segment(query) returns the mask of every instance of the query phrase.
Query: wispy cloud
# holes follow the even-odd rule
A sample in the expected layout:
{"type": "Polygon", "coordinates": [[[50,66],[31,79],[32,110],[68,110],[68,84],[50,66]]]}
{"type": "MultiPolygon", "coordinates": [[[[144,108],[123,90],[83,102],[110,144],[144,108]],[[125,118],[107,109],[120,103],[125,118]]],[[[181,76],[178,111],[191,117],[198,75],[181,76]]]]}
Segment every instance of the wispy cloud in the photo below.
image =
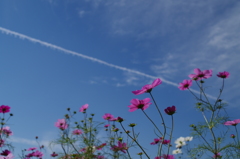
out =
{"type": "MultiPolygon", "coordinates": [[[[82,54],[69,50],[53,44],[33,38],[23,34],[17,33],[19,32],[12,31],[8,29],[1,27],[0,26],[0,31],[8,35],[12,35],[17,37],[18,38],[25,40],[25,39],[31,41],[29,42],[38,43],[46,47],[48,47],[52,49],[55,49],[64,53],[74,55],[82,58],[87,59],[93,62],[98,62],[96,63],[102,64],[106,66],[120,70],[126,72],[131,73],[152,79],[160,78],[159,77],[146,74],[142,72],[134,70],[124,67],[116,65],[103,61],[99,59],[82,54]]],[[[163,82],[170,85],[177,87],[178,87],[178,84],[167,80],[161,77],[160,77],[163,82]]],[[[215,99],[216,98],[208,94],[209,98],[215,99]]],[[[192,88],[192,92],[199,93],[197,90],[193,90],[192,88]]],[[[130,80],[129,82],[131,82],[130,80]]]]}

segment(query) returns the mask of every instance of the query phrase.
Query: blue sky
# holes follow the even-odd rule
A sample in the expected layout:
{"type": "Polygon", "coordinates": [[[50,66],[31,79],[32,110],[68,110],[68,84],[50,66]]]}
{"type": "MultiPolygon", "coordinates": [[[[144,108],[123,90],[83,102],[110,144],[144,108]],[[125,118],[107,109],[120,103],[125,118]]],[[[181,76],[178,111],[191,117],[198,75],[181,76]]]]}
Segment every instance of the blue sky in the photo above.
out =
{"type": "MultiPolygon", "coordinates": [[[[84,0],[78,1],[74,0],[68,1],[46,0],[33,1],[29,0],[6,0],[0,2],[0,89],[1,105],[9,105],[14,116],[8,123],[14,133],[13,144],[19,150],[35,145],[34,139],[37,135],[44,144],[55,138],[58,130],[54,127],[54,123],[64,115],[68,107],[77,110],[86,103],[90,105],[89,112],[96,113],[96,119],[101,120],[103,114],[108,113],[125,118],[127,124],[134,122],[139,124],[140,137],[147,146],[155,137],[149,132],[141,132],[147,128],[152,129],[150,122],[144,119],[144,115],[140,111],[129,113],[128,108],[131,99],[136,98],[142,99],[149,96],[145,94],[138,96],[133,95],[130,91],[139,89],[144,85],[151,82],[158,77],[163,80],[163,84],[157,87],[153,92],[162,110],[169,106],[175,105],[177,109],[174,137],[188,136],[190,132],[188,125],[203,119],[195,110],[194,106],[195,100],[188,91],[181,91],[176,87],[183,79],[187,79],[189,74],[193,72],[193,68],[199,68],[203,70],[212,69],[214,75],[206,85],[208,94],[212,96],[217,96],[222,81],[215,76],[219,71],[229,71],[231,75],[226,82],[223,98],[229,103],[228,112],[233,119],[239,118],[240,88],[239,78],[240,64],[240,1],[226,1],[221,0],[203,1],[173,1],[153,0],[149,1],[139,0],[84,0]]],[[[147,111],[154,119],[158,119],[155,114],[153,105],[147,111]]],[[[194,84],[193,89],[198,89],[194,84]]],[[[165,115],[166,120],[170,117],[165,115]]]]}

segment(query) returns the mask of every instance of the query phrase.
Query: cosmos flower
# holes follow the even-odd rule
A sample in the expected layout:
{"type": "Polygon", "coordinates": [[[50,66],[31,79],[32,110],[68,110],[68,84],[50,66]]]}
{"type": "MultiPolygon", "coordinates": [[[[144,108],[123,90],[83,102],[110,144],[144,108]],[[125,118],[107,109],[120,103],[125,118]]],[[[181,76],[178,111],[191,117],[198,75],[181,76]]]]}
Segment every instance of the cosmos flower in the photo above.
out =
{"type": "Polygon", "coordinates": [[[57,155],[54,151],[51,155],[53,157],[59,156],[58,155],[58,153],[57,155]]]}
{"type": "Polygon", "coordinates": [[[85,112],[87,109],[89,105],[87,104],[86,104],[82,106],[79,111],[81,112],[85,112]]]}
{"type": "Polygon", "coordinates": [[[133,94],[138,95],[145,93],[150,93],[154,87],[155,87],[161,84],[163,82],[158,78],[155,80],[154,80],[152,84],[148,84],[144,86],[143,86],[141,90],[132,91],[133,94]]]}
{"type": "Polygon", "coordinates": [[[170,107],[168,107],[164,110],[166,114],[171,115],[173,115],[176,111],[176,107],[174,106],[170,107]]]}
{"type": "Polygon", "coordinates": [[[178,154],[182,153],[182,150],[180,149],[176,149],[175,151],[174,149],[172,153],[174,154],[178,154]]]}
{"type": "Polygon", "coordinates": [[[193,137],[185,137],[185,141],[187,141],[188,142],[193,140],[193,137]]]}
{"type": "Polygon", "coordinates": [[[33,152],[33,156],[35,157],[42,158],[43,154],[43,153],[37,150],[38,151],[33,152]]]}
{"type": "Polygon", "coordinates": [[[103,117],[103,119],[110,121],[113,121],[115,119],[113,115],[109,113],[106,113],[103,117]]]}
{"type": "Polygon", "coordinates": [[[80,135],[84,132],[81,131],[83,130],[77,129],[73,131],[72,134],[75,135],[80,135]]]}
{"type": "Polygon", "coordinates": [[[127,143],[123,143],[119,141],[118,140],[118,145],[116,145],[112,146],[111,150],[118,152],[116,151],[123,151],[121,152],[126,153],[126,151],[128,148],[126,144],[127,143]]]}
{"type": "Polygon", "coordinates": [[[165,155],[161,156],[161,158],[166,159],[174,159],[174,156],[172,155],[167,155],[163,154],[165,155]]]}
{"type": "Polygon", "coordinates": [[[240,124],[240,119],[236,119],[232,121],[227,121],[223,124],[225,125],[229,125],[236,126],[239,122],[240,124]]]}
{"type": "Polygon", "coordinates": [[[195,70],[194,68],[194,73],[196,74],[191,74],[188,76],[192,79],[197,81],[198,80],[206,79],[211,77],[212,75],[212,70],[206,70],[202,71],[198,68],[196,68],[195,70]]]}
{"type": "Polygon", "coordinates": [[[150,98],[146,98],[142,100],[137,99],[133,99],[129,102],[133,103],[127,107],[131,108],[128,110],[131,112],[132,112],[138,109],[140,109],[144,110],[148,108],[151,103],[148,102],[150,102],[150,98]]]}
{"type": "Polygon", "coordinates": [[[0,113],[6,113],[10,112],[10,108],[12,108],[6,105],[1,105],[0,108],[0,113]]]}
{"type": "Polygon", "coordinates": [[[32,147],[28,149],[26,150],[28,151],[32,151],[38,149],[36,147],[32,147]]]}
{"type": "Polygon", "coordinates": [[[58,120],[55,124],[55,126],[61,129],[62,130],[64,130],[68,128],[68,124],[67,124],[65,119],[58,119],[58,120]]]}
{"type": "Polygon", "coordinates": [[[185,138],[184,137],[179,137],[176,141],[175,140],[176,148],[179,148],[185,145],[186,145],[185,138]]]}
{"type": "Polygon", "coordinates": [[[225,79],[223,78],[228,78],[230,75],[230,73],[225,71],[224,72],[220,72],[216,75],[219,77],[225,79]]]}
{"type": "Polygon", "coordinates": [[[158,138],[155,138],[153,142],[149,143],[152,145],[155,145],[159,143],[162,139],[162,137],[158,138]]]}
{"type": "Polygon", "coordinates": [[[179,87],[177,87],[181,90],[184,90],[189,89],[189,88],[192,84],[192,80],[183,80],[183,82],[179,84],[179,87]]]}

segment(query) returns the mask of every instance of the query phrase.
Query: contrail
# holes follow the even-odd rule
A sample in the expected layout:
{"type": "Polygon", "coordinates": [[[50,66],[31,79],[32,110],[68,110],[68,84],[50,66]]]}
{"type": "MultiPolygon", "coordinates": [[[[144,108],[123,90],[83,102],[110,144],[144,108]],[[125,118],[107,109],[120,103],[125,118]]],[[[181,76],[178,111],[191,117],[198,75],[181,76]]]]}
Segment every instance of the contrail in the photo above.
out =
{"type": "MultiPolygon", "coordinates": [[[[34,43],[38,43],[44,46],[61,51],[67,54],[70,54],[75,55],[82,58],[108,66],[116,69],[132,73],[149,78],[153,79],[160,78],[165,83],[176,87],[180,86],[178,84],[164,79],[165,78],[150,75],[134,70],[124,67],[112,64],[101,60],[96,58],[75,52],[61,47],[44,41],[39,40],[17,32],[4,28],[0,27],[0,31],[8,35],[12,35],[24,40],[24,39],[29,40],[29,41],[34,43]]],[[[199,91],[192,89],[191,90],[192,92],[200,94],[199,93],[199,91]]],[[[210,98],[215,99],[217,98],[210,95],[207,95],[210,98]]]]}

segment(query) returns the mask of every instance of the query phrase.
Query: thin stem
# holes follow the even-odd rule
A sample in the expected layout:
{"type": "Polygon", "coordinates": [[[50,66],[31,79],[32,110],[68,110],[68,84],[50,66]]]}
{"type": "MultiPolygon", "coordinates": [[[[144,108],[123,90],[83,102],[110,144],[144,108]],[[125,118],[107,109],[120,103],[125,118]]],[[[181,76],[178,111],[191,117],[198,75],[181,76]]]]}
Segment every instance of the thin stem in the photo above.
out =
{"type": "Polygon", "coordinates": [[[132,159],[130,154],[128,150],[126,150],[129,158],[132,159]]]}
{"type": "MultiPolygon", "coordinates": [[[[160,116],[162,120],[162,122],[164,129],[164,133],[162,139],[163,137],[163,141],[165,139],[166,131],[166,127],[163,116],[162,115],[161,111],[160,111],[158,106],[152,94],[150,93],[152,92],[149,93],[155,105],[156,109],[157,109],[160,116]]],[[[159,149],[158,150],[158,156],[161,156],[162,144],[161,142],[159,149]]]]}
{"type": "Polygon", "coordinates": [[[167,155],[169,155],[170,147],[172,139],[173,130],[174,126],[174,120],[173,115],[171,115],[172,121],[172,126],[170,134],[170,143],[168,145],[168,151],[167,155]]]}
{"type": "Polygon", "coordinates": [[[237,144],[239,147],[239,143],[240,141],[239,140],[237,127],[235,126],[234,125],[236,132],[237,140],[237,144]]]}
{"type": "Polygon", "coordinates": [[[146,117],[151,121],[154,126],[162,136],[163,136],[163,135],[156,125],[151,119],[145,112],[146,111],[142,110],[146,117]]]}
{"type": "MultiPolygon", "coordinates": [[[[137,141],[138,140],[136,140],[131,136],[127,133],[126,133],[139,147],[141,149],[148,159],[150,159],[150,158],[147,154],[142,147],[137,141]]],[[[120,124],[123,129],[125,133],[126,131],[126,130],[123,126],[121,122],[120,123],[120,124]]]]}
{"type": "Polygon", "coordinates": [[[209,147],[210,149],[211,147],[211,146],[206,140],[197,130],[198,129],[194,129],[199,135],[199,136],[203,137],[202,138],[206,143],[209,147]]]}

